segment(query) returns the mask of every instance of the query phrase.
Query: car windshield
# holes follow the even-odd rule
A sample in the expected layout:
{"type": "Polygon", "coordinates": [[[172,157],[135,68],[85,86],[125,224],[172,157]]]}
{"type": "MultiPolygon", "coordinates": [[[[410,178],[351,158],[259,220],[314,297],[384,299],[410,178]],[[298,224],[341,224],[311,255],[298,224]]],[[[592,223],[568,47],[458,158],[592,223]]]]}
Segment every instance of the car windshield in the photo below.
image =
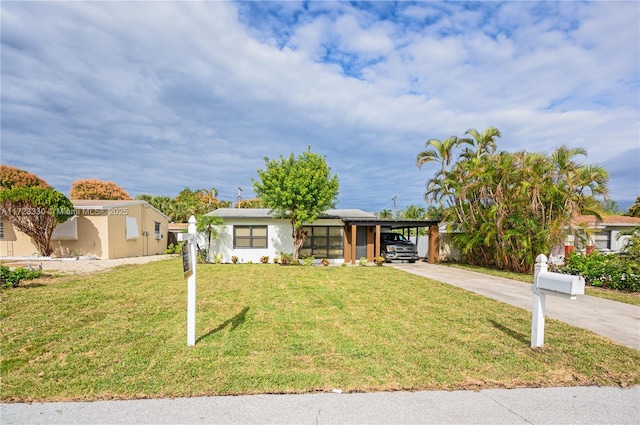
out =
{"type": "Polygon", "coordinates": [[[407,239],[402,235],[394,233],[390,233],[385,235],[385,239],[388,241],[406,241],[407,239]]]}

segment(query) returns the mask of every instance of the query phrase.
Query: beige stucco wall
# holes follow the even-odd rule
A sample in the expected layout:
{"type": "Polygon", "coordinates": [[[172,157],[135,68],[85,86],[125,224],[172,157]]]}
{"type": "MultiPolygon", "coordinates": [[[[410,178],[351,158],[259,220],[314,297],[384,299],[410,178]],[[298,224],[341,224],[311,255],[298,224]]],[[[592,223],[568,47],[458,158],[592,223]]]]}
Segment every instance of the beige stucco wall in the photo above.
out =
{"type": "Polygon", "coordinates": [[[30,237],[23,233],[15,230],[9,222],[5,221],[3,222],[4,234],[4,238],[0,242],[0,256],[28,256],[37,255],[37,250],[30,237]]]}
{"type": "Polygon", "coordinates": [[[139,204],[127,206],[127,214],[113,214],[108,217],[109,221],[108,232],[109,237],[108,250],[109,258],[119,258],[152,255],[163,254],[167,247],[167,243],[168,221],[157,211],[147,205],[139,204]],[[134,217],[137,222],[139,234],[137,239],[126,240],[126,217],[134,217]],[[155,222],[159,222],[161,231],[162,238],[156,239],[155,232],[155,222]]]}
{"type": "Polygon", "coordinates": [[[95,256],[103,260],[109,257],[105,255],[107,253],[108,241],[100,235],[106,235],[108,225],[108,221],[106,216],[102,215],[86,215],[80,211],[76,217],[78,240],[66,240],[62,241],[52,240],[52,245],[54,249],[54,256],[61,257],[67,257],[80,255],[85,256],[95,256]]]}
{"type": "MultiPolygon", "coordinates": [[[[158,211],[146,204],[133,204],[115,208],[111,210],[92,210],[76,208],[78,240],[51,241],[55,257],[66,257],[79,255],[88,256],[95,256],[101,259],[119,258],[163,254],[167,247],[168,220],[158,211]],[[126,216],[136,217],[139,233],[138,239],[126,240],[126,216]],[[159,222],[162,238],[156,238],[155,230],[155,222],[159,222]]],[[[0,256],[30,256],[37,255],[37,250],[29,237],[23,233],[15,230],[10,223],[4,221],[4,239],[0,241],[0,256]]]]}

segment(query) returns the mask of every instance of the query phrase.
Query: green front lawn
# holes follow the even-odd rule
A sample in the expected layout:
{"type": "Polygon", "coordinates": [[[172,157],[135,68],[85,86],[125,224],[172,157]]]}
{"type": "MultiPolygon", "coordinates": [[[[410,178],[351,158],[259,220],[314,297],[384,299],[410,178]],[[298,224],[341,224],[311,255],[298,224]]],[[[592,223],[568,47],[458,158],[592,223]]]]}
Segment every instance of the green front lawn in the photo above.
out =
{"type": "Polygon", "coordinates": [[[388,267],[283,267],[275,265],[200,265],[198,269],[198,291],[197,346],[186,347],[186,284],[181,275],[181,263],[178,259],[118,268],[107,273],[46,279],[1,293],[1,397],[3,401],[76,400],[262,393],[295,393],[338,390],[347,391],[454,389],[588,385],[630,386],[640,384],[640,351],[625,348],[587,331],[548,319],[544,349],[530,349],[531,313],[463,290],[388,267]]]}

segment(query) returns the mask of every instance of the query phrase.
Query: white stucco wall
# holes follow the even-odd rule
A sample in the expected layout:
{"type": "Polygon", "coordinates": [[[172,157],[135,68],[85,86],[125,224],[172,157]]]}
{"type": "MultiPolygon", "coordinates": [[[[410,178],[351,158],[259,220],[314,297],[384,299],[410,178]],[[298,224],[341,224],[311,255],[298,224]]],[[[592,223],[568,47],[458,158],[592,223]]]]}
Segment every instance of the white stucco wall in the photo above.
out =
{"type": "Polygon", "coordinates": [[[212,243],[212,254],[222,254],[222,261],[229,264],[233,255],[237,256],[240,263],[246,263],[250,261],[254,263],[259,263],[262,256],[269,256],[269,261],[272,262],[274,257],[279,257],[282,252],[293,253],[293,239],[291,235],[291,227],[289,222],[285,220],[263,219],[253,219],[249,222],[246,220],[225,219],[225,224],[224,229],[220,234],[218,239],[212,243]],[[233,225],[253,225],[258,226],[263,225],[267,225],[267,235],[268,241],[266,249],[248,248],[239,248],[233,249],[233,225]]]}

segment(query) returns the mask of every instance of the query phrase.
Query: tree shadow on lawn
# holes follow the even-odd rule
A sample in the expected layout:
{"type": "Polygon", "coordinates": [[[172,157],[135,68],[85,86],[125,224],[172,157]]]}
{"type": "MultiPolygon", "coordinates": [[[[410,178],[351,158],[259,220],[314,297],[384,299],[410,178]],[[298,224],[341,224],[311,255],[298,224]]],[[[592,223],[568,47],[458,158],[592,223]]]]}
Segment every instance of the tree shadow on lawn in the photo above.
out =
{"type": "Polygon", "coordinates": [[[244,323],[246,319],[246,314],[250,309],[248,306],[243,308],[240,312],[231,318],[227,320],[214,329],[210,331],[196,340],[198,342],[224,329],[229,325],[231,325],[229,330],[234,331],[238,327],[244,323]]]}
{"type": "Polygon", "coordinates": [[[511,337],[518,341],[522,342],[524,344],[529,345],[530,341],[530,336],[521,333],[513,330],[499,323],[492,319],[488,321],[496,328],[511,337]]]}

